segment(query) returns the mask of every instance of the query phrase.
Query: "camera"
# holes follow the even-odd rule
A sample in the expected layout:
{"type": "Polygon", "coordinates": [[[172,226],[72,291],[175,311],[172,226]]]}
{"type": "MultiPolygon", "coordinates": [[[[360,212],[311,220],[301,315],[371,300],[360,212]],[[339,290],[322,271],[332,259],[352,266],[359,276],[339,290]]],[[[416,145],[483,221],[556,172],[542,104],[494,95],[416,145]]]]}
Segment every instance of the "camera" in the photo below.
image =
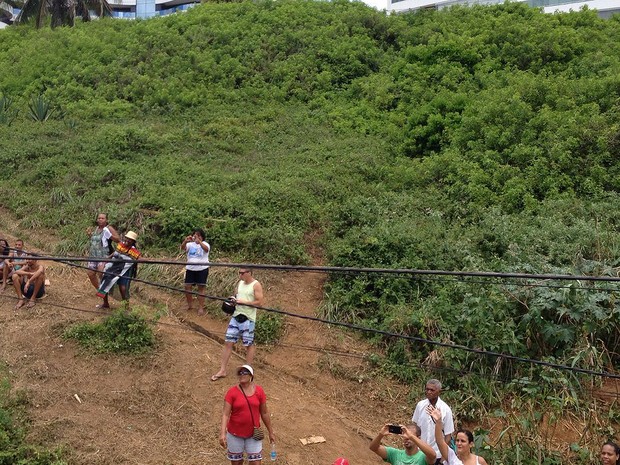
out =
{"type": "Polygon", "coordinates": [[[388,431],[393,434],[402,434],[402,428],[400,425],[392,424],[390,425],[388,425],[388,431]]]}

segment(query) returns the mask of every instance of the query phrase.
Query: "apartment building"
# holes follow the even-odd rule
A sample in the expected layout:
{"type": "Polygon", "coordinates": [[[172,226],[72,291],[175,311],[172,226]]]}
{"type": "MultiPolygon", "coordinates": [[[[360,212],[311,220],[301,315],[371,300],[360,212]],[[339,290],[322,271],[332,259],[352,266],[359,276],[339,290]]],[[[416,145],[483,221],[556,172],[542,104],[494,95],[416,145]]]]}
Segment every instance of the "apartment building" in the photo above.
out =
{"type": "MultiPolygon", "coordinates": [[[[620,0],[589,0],[585,1],[565,0],[525,0],[530,6],[542,8],[545,13],[577,11],[586,6],[590,9],[596,9],[600,17],[607,18],[616,13],[620,13],[620,0]]],[[[388,0],[387,12],[396,12],[413,11],[423,9],[443,9],[457,4],[462,5],[484,4],[485,5],[504,3],[504,0],[388,0]]]]}

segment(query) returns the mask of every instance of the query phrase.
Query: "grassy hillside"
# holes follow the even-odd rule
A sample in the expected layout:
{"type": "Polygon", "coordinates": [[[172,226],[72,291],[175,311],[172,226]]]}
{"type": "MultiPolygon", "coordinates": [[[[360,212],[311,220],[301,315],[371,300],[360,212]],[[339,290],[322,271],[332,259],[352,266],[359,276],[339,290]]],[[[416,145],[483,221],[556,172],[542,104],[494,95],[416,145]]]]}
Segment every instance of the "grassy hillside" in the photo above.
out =
{"type": "MultiPolygon", "coordinates": [[[[205,225],[215,253],[267,262],[308,263],[307,234],[318,235],[332,265],[615,275],[618,255],[620,112],[620,21],[598,19],[593,11],[549,16],[519,4],[386,16],[360,4],[342,2],[262,1],[201,5],[182,15],[143,21],[100,21],[67,29],[36,31],[22,28],[0,31],[0,92],[14,99],[10,110],[20,110],[12,125],[0,124],[0,194],[4,204],[22,219],[23,228],[58,228],[65,240],[57,253],[77,253],[85,246],[81,232],[100,210],[108,211],[118,227],[138,229],[148,250],[172,253],[190,228],[205,225]],[[28,100],[41,94],[56,112],[45,124],[28,118],[28,100]]],[[[523,287],[523,282],[497,283],[362,276],[333,277],[325,310],[330,316],[387,330],[511,354],[606,370],[617,368],[620,314],[615,286],[523,287]]],[[[574,401],[581,378],[431,346],[382,340],[389,354],[381,369],[408,381],[418,380],[420,363],[429,360],[458,371],[440,373],[454,388],[487,394],[463,404],[461,414],[477,415],[489,405],[501,405],[505,387],[498,393],[493,377],[462,376],[469,371],[497,376],[516,392],[555,397],[560,409],[574,401]]]]}

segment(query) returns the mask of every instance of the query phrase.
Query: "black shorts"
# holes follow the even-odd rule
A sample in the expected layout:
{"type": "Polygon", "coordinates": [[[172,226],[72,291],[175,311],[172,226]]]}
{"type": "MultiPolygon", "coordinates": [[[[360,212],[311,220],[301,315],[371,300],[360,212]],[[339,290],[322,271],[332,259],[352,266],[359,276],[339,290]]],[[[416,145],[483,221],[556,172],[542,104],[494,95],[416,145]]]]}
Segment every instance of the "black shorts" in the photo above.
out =
{"type": "Polygon", "coordinates": [[[209,272],[209,268],[198,271],[186,270],[185,279],[184,283],[192,285],[206,285],[207,280],[209,272]]]}
{"type": "MultiPolygon", "coordinates": [[[[30,284],[27,290],[25,287],[25,283],[26,282],[22,283],[22,290],[21,288],[22,293],[25,298],[30,299],[34,293],[34,284],[30,284]]],[[[39,290],[38,295],[37,293],[36,298],[40,298],[44,296],[45,292],[45,285],[43,284],[39,290]]]]}

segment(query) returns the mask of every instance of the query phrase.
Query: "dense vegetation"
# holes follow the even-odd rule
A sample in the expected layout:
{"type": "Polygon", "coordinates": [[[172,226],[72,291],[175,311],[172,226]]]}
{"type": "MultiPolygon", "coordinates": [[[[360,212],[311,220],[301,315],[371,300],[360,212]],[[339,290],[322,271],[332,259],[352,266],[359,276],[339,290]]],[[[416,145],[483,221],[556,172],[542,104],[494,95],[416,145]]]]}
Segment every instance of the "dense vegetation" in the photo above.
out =
{"type": "MultiPolygon", "coordinates": [[[[615,275],[620,246],[615,232],[620,221],[620,99],[620,21],[601,21],[593,11],[547,16],[520,3],[389,16],[350,2],[259,1],[201,5],[182,15],[145,21],[100,21],[67,29],[33,31],[22,27],[1,32],[0,91],[13,102],[0,108],[0,162],[0,195],[26,228],[56,228],[65,241],[56,253],[78,253],[84,248],[82,229],[101,210],[107,210],[116,225],[139,230],[145,249],[170,253],[194,225],[205,225],[216,255],[282,263],[308,263],[317,236],[330,265],[400,268],[615,275]],[[40,95],[56,113],[43,124],[27,105],[40,95]]],[[[409,335],[588,368],[611,370],[617,368],[620,314],[615,285],[555,282],[549,287],[536,287],[541,282],[431,279],[369,275],[344,275],[331,278],[325,315],[409,335]]],[[[593,386],[574,375],[428,345],[382,338],[388,358],[379,362],[382,369],[402,379],[418,382],[420,363],[451,369],[438,375],[459,391],[472,391],[478,395],[461,399],[460,415],[473,417],[502,404],[506,389],[553,400],[558,409],[576,403],[578,389],[593,386]],[[511,384],[498,391],[493,376],[511,384]],[[466,376],[471,371],[492,377],[466,376]]],[[[593,435],[614,433],[601,427],[593,435]]]]}

